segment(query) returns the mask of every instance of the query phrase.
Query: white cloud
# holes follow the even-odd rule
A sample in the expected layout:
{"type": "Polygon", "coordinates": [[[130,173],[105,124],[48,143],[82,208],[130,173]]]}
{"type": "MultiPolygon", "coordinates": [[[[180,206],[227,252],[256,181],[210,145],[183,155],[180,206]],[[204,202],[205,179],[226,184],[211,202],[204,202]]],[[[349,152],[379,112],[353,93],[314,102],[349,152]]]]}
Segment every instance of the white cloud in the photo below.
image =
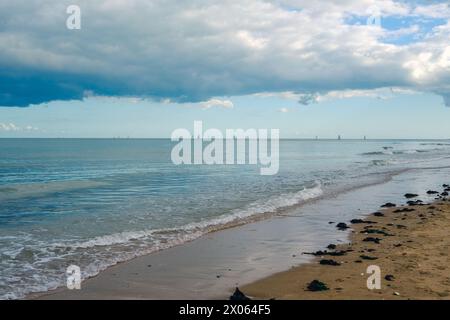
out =
{"type": "Polygon", "coordinates": [[[213,107],[219,107],[227,109],[232,109],[234,106],[233,102],[229,100],[211,99],[210,100],[200,103],[203,109],[209,109],[213,107]]]}
{"type": "Polygon", "coordinates": [[[413,10],[413,14],[420,16],[422,16],[432,18],[446,18],[446,19],[450,18],[450,7],[449,3],[439,3],[435,4],[431,4],[424,6],[419,6],[413,10]]]}
{"type": "Polygon", "coordinates": [[[420,92],[406,88],[399,88],[393,87],[391,88],[386,88],[368,89],[370,90],[362,89],[332,90],[327,92],[311,94],[309,93],[283,92],[277,93],[264,93],[258,94],[255,96],[264,97],[276,97],[296,101],[301,104],[305,105],[339,99],[346,99],[358,97],[366,97],[380,99],[389,99],[399,94],[406,95],[416,94],[420,92]]]}
{"type": "Polygon", "coordinates": [[[18,126],[13,123],[0,123],[0,131],[12,131],[10,132],[19,131],[35,131],[40,130],[37,128],[29,125],[22,127],[18,126]]]}
{"type": "Polygon", "coordinates": [[[11,123],[0,123],[0,129],[4,131],[18,131],[19,129],[15,124],[11,123]]]}
{"type": "MultiPolygon", "coordinates": [[[[82,11],[82,30],[72,31],[65,29],[65,3],[60,1],[17,0],[13,1],[0,0],[0,19],[2,26],[0,37],[0,67],[7,72],[0,73],[0,82],[7,84],[0,90],[0,105],[26,105],[54,100],[82,99],[85,92],[95,95],[167,99],[180,102],[193,102],[206,101],[204,108],[210,108],[213,97],[218,97],[271,92],[300,92],[299,102],[305,104],[312,102],[327,92],[351,90],[368,90],[390,87],[432,92],[447,96],[450,92],[449,42],[450,32],[449,24],[436,27],[415,42],[399,45],[384,40],[411,34],[418,30],[414,26],[394,31],[372,26],[349,24],[347,18],[356,16],[366,18],[368,8],[374,5],[378,6],[383,20],[389,16],[402,17],[448,18],[448,6],[427,4],[418,5],[404,1],[382,0],[335,0],[321,1],[299,0],[235,0],[223,1],[133,0],[129,1],[107,0],[76,0],[82,11]],[[36,95],[36,82],[43,86],[40,93],[36,95]]],[[[230,107],[229,103],[218,103],[217,106],[230,107]]]]}

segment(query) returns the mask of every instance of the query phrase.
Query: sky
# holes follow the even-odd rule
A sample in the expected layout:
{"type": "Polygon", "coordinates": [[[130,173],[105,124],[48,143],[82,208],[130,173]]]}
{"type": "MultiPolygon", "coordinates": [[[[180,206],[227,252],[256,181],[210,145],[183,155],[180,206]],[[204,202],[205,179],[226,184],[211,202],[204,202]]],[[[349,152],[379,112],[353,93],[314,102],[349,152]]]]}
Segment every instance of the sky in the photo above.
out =
{"type": "Polygon", "coordinates": [[[177,127],[192,130],[194,120],[202,120],[205,128],[278,128],[282,138],[336,138],[338,134],[346,138],[450,138],[450,1],[336,0],[323,1],[283,0],[176,1],[172,0],[69,0],[0,0],[0,137],[76,137],[91,138],[130,137],[135,138],[168,137],[177,127]],[[69,29],[66,21],[74,17],[66,11],[71,4],[80,7],[80,29],[69,29]]]}

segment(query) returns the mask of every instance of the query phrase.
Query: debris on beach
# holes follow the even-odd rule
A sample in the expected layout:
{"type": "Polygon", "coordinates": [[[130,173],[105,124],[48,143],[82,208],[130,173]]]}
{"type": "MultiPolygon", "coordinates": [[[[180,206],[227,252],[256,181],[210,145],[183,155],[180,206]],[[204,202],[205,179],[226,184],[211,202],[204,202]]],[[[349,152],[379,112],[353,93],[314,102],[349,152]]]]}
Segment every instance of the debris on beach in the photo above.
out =
{"type": "Polygon", "coordinates": [[[385,276],[385,280],[389,281],[393,281],[395,278],[393,275],[389,274],[385,276]]]}
{"type": "Polygon", "coordinates": [[[326,284],[318,280],[313,280],[312,282],[308,284],[307,289],[310,291],[316,292],[317,291],[325,291],[330,289],[326,286],[326,284]]]}
{"type": "Polygon", "coordinates": [[[327,251],[323,251],[319,250],[320,251],[312,252],[303,252],[303,254],[305,254],[317,256],[328,256],[326,255],[333,256],[342,256],[346,254],[348,252],[352,250],[343,250],[331,252],[327,251]]]}
{"type": "Polygon", "coordinates": [[[340,230],[342,231],[347,229],[350,227],[345,223],[341,222],[337,224],[336,227],[340,230]]]}
{"type": "Polygon", "coordinates": [[[340,266],[340,263],[334,260],[330,259],[323,259],[318,262],[322,265],[339,266],[340,266]]]}
{"type": "Polygon", "coordinates": [[[366,229],[361,231],[360,232],[360,233],[373,234],[380,234],[386,236],[393,236],[393,235],[386,232],[382,230],[374,229],[366,229]]]}
{"type": "Polygon", "coordinates": [[[250,298],[246,296],[243,292],[240,291],[238,287],[236,287],[235,292],[230,296],[229,300],[236,301],[240,301],[251,300],[250,298]]]}
{"type": "Polygon", "coordinates": [[[377,257],[373,257],[365,255],[360,255],[360,258],[364,260],[375,260],[379,259],[377,257]]]}
{"type": "Polygon", "coordinates": [[[401,208],[403,209],[399,209],[392,211],[395,213],[410,212],[412,212],[416,210],[412,208],[401,208]]]}
{"type": "Polygon", "coordinates": [[[382,239],[378,238],[371,237],[367,237],[362,240],[365,242],[373,242],[377,244],[379,244],[382,239]]]}
{"type": "Polygon", "coordinates": [[[423,203],[423,201],[421,200],[416,200],[414,201],[409,201],[406,203],[410,206],[415,206],[422,205],[423,203]]]}
{"type": "Polygon", "coordinates": [[[378,222],[368,220],[356,219],[352,219],[350,222],[350,223],[355,224],[364,224],[362,223],[369,224],[375,224],[378,222]]]}
{"type": "Polygon", "coordinates": [[[388,202],[388,203],[385,204],[381,206],[383,208],[387,208],[396,207],[396,204],[388,202]]]}

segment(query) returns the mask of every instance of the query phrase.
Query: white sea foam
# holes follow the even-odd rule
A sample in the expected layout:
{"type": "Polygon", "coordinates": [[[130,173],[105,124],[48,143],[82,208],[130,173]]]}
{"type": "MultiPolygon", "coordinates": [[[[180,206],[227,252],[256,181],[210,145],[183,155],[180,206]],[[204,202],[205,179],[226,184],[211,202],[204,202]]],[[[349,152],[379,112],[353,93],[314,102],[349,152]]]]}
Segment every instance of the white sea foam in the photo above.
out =
{"type": "MultiPolygon", "coordinates": [[[[234,222],[238,223],[242,220],[261,214],[270,213],[274,213],[278,210],[295,205],[308,200],[318,197],[324,193],[319,182],[317,182],[315,186],[310,188],[304,188],[298,192],[286,193],[263,200],[255,201],[244,208],[235,210],[229,214],[225,214],[218,217],[188,224],[178,228],[148,229],[136,231],[129,231],[100,236],[82,242],[66,243],[54,243],[52,247],[89,248],[96,246],[109,246],[127,243],[134,240],[141,240],[163,234],[172,235],[183,233],[195,234],[199,236],[205,233],[234,222]]],[[[181,242],[178,239],[177,243],[181,242]]],[[[190,240],[191,236],[187,238],[190,240]]]]}

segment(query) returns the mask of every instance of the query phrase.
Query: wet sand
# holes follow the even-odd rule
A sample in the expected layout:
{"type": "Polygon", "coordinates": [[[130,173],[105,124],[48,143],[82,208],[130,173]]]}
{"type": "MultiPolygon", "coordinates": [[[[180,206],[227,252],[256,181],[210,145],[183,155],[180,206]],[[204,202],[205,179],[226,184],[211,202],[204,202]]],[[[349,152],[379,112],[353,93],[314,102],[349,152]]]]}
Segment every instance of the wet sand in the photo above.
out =
{"type": "Polygon", "coordinates": [[[333,250],[325,249],[328,253],[316,252],[314,261],[268,277],[241,288],[244,293],[252,298],[267,299],[431,299],[450,299],[450,236],[450,200],[444,199],[429,204],[398,207],[381,210],[383,216],[370,215],[358,223],[348,224],[352,231],[349,244],[337,245],[333,250]],[[381,273],[381,289],[368,290],[366,281],[370,275],[366,272],[369,265],[379,266],[381,273]],[[310,291],[307,286],[314,280],[319,280],[329,288],[324,291],[310,291]],[[341,265],[321,265],[320,260],[324,263],[336,262],[341,265]],[[336,252],[345,253],[342,255],[335,255],[336,252]]]}

